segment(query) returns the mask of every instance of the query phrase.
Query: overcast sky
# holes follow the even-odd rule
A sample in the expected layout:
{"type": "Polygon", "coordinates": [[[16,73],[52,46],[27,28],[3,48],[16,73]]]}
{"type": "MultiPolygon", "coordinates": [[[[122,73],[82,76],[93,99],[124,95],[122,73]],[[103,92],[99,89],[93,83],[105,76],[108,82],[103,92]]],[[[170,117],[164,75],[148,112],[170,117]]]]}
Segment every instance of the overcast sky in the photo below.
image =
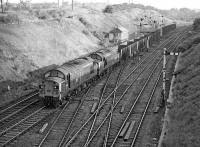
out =
{"type": "MultiPolygon", "coordinates": [[[[127,2],[128,3],[129,1],[135,3],[139,3],[141,4],[154,6],[154,7],[162,9],[179,8],[183,8],[200,9],[200,0],[75,0],[83,3],[92,2],[101,2],[105,3],[106,2],[111,4],[116,3],[123,3],[127,2]]],[[[59,0],[31,0],[31,2],[56,2],[59,0]]],[[[21,0],[8,0],[10,2],[18,2],[21,0]]],[[[71,0],[63,0],[66,1],[71,2],[71,0]]]]}

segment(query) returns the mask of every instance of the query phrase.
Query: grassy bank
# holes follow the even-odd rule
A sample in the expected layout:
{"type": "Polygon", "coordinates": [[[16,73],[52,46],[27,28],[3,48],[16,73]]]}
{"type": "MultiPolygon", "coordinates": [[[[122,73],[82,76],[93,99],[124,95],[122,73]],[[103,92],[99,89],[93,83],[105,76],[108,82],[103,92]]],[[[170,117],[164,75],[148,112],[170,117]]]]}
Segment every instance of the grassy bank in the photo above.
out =
{"type": "Polygon", "coordinates": [[[180,56],[180,61],[178,67],[176,79],[174,85],[173,93],[174,101],[170,110],[170,116],[171,120],[169,126],[169,131],[167,134],[166,140],[163,144],[164,147],[199,147],[200,143],[200,114],[200,33],[191,37],[183,42],[178,48],[178,50],[184,53],[180,56]]]}

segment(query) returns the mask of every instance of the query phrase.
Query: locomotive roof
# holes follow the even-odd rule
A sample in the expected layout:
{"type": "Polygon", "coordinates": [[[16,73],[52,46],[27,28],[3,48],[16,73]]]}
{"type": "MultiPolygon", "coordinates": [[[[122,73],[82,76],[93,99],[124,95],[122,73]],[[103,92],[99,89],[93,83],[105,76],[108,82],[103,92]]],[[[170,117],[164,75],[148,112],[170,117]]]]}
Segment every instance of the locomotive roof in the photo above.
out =
{"type": "Polygon", "coordinates": [[[121,33],[125,32],[128,33],[128,30],[125,28],[121,26],[119,26],[115,27],[112,31],[111,29],[110,33],[121,33]]]}
{"type": "Polygon", "coordinates": [[[95,52],[96,53],[102,53],[103,54],[112,52],[108,49],[101,49],[95,52]]]}
{"type": "Polygon", "coordinates": [[[97,54],[101,56],[106,57],[110,55],[111,53],[112,55],[112,51],[106,48],[105,49],[101,49],[97,51],[94,53],[91,54],[97,54]]]}
{"type": "Polygon", "coordinates": [[[87,57],[81,57],[83,58],[78,58],[74,60],[72,60],[68,62],[66,62],[62,65],[60,66],[75,66],[80,65],[87,64],[89,60],[87,57]]]}
{"type": "Polygon", "coordinates": [[[65,75],[69,73],[76,73],[77,70],[81,70],[82,68],[83,67],[84,67],[92,63],[93,63],[93,59],[92,59],[89,57],[80,57],[82,58],[78,58],[74,60],[72,60],[70,61],[65,63],[56,69],[57,70],[58,70],[65,74],[65,75]]]}

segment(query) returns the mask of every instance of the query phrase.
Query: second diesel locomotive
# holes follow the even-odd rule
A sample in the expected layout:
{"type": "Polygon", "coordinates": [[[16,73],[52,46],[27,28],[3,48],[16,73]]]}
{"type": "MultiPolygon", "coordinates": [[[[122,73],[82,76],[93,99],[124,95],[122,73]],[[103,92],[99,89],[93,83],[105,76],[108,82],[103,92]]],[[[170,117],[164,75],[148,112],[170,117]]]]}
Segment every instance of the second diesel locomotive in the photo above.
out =
{"type": "MultiPolygon", "coordinates": [[[[158,41],[160,34],[160,29],[153,32],[147,34],[137,39],[133,40],[129,40],[117,46],[108,49],[101,49],[95,52],[89,54],[67,62],[60,66],[52,70],[46,72],[43,77],[43,80],[39,87],[39,95],[42,100],[47,107],[51,106],[58,107],[63,101],[67,97],[74,93],[75,94],[83,89],[89,85],[95,80],[103,75],[109,70],[113,68],[116,65],[122,60],[124,60],[129,57],[133,57],[142,52],[145,48],[149,49],[153,42],[158,41]]],[[[173,29],[176,28],[176,24],[172,24],[167,26],[163,27],[163,34],[164,34],[173,29]]]]}

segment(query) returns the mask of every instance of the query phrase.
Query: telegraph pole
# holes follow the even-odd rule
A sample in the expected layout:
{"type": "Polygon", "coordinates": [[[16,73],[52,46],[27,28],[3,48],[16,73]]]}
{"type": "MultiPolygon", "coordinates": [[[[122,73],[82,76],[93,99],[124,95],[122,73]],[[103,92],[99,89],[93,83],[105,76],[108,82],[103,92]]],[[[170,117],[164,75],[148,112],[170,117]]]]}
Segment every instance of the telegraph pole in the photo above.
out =
{"type": "Polygon", "coordinates": [[[58,8],[62,7],[63,3],[63,0],[58,0],[58,8]]]}
{"type": "Polygon", "coordinates": [[[2,14],[4,11],[3,4],[3,0],[1,0],[1,4],[2,14]]]}
{"type": "Polygon", "coordinates": [[[180,54],[177,52],[169,52],[165,49],[167,48],[164,48],[163,53],[163,87],[162,91],[163,101],[166,102],[166,56],[168,55],[173,56],[177,56],[180,54]]]}
{"type": "Polygon", "coordinates": [[[165,100],[166,90],[166,57],[167,53],[166,48],[164,48],[163,61],[163,99],[165,102],[166,98],[165,100]]]}
{"type": "Polygon", "coordinates": [[[74,0],[72,0],[72,12],[74,9],[74,0]]]}
{"type": "Polygon", "coordinates": [[[160,35],[162,38],[163,34],[163,17],[162,15],[161,24],[161,30],[160,35]]]}
{"type": "Polygon", "coordinates": [[[140,18],[140,34],[142,31],[142,24],[143,18],[140,18]]]}
{"type": "Polygon", "coordinates": [[[107,4],[109,5],[110,4],[109,0],[107,0],[107,4]]]}

